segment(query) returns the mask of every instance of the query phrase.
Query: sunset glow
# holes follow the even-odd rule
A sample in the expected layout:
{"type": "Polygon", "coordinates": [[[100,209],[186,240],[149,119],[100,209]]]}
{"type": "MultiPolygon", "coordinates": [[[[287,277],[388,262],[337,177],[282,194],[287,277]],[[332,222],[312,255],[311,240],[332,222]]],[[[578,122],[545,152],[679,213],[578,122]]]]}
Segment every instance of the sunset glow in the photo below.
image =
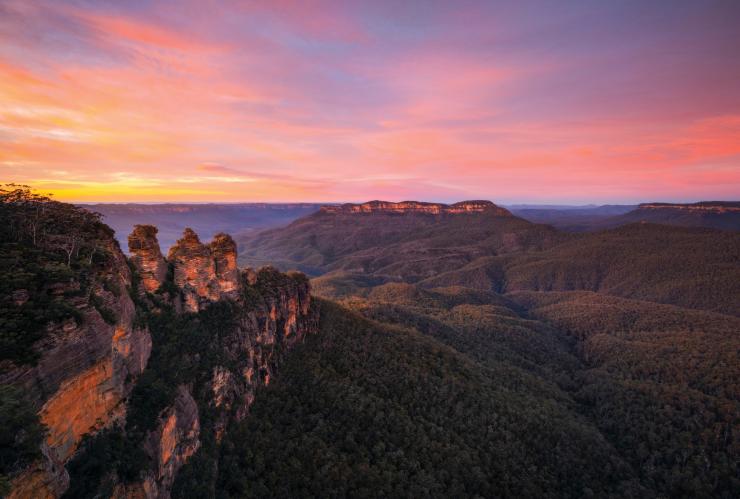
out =
{"type": "Polygon", "coordinates": [[[159,2],[0,0],[0,181],[27,183],[64,201],[363,201],[368,199],[453,201],[478,197],[499,202],[596,203],[740,199],[740,2],[516,2],[506,8],[490,2],[198,2],[159,2]]]}

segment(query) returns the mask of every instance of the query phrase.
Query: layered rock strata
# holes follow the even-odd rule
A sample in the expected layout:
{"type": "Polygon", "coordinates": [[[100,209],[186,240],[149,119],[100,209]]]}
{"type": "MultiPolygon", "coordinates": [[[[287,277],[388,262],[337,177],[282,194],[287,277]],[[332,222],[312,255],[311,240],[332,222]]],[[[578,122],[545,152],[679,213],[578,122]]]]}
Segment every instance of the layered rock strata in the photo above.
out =
{"type": "Polygon", "coordinates": [[[139,275],[139,293],[128,293],[136,287],[126,258],[111,236],[105,249],[111,256],[90,282],[86,293],[81,293],[80,282],[73,281],[49,291],[79,311],[79,318],[48,325],[45,337],[35,346],[42,355],[36,365],[17,367],[3,372],[0,381],[22,387],[49,431],[41,449],[44,457],[13,478],[9,498],[58,498],[68,489],[70,478],[64,465],[75,455],[83,436],[125,421],[128,398],[137,380],[146,367],[153,346],[149,330],[137,316],[136,302],[154,313],[168,301],[177,311],[183,306],[189,312],[199,312],[215,301],[228,300],[233,318],[227,331],[220,332],[219,363],[197,378],[207,380],[178,387],[173,403],[160,412],[153,430],[149,431],[141,444],[151,463],[135,483],[114,483],[112,497],[167,499],[179,471],[200,448],[204,429],[200,416],[205,404],[214,411],[214,419],[204,427],[220,441],[230,421],[244,419],[259,387],[269,383],[282,356],[301,338],[318,330],[318,315],[311,305],[308,281],[302,274],[286,275],[271,268],[238,270],[236,263],[236,245],[230,235],[218,234],[210,244],[203,244],[192,230],[186,231],[164,260],[157,239],[155,226],[136,226],[129,238],[132,266],[139,275]],[[173,266],[173,281],[168,282],[168,265],[173,266]],[[146,294],[161,291],[167,289],[157,299],[146,294]]]}
{"type": "Polygon", "coordinates": [[[208,428],[219,442],[230,421],[238,421],[247,416],[258,387],[269,384],[282,356],[306,335],[318,331],[318,315],[312,307],[308,280],[301,274],[283,274],[269,267],[255,271],[251,269],[239,270],[236,265],[236,245],[230,236],[220,233],[206,246],[192,230],[186,230],[183,236],[169,252],[168,261],[173,265],[175,285],[183,296],[186,308],[194,313],[214,301],[229,300],[235,305],[232,310],[234,322],[230,329],[223,331],[217,356],[222,361],[209,371],[210,380],[205,386],[179,387],[174,404],[161,412],[156,429],[149,433],[144,447],[155,467],[147,471],[144,479],[134,484],[119,484],[114,495],[120,497],[168,498],[177,473],[200,446],[201,421],[194,395],[213,409],[213,422],[208,428]]]}
{"type": "Polygon", "coordinates": [[[136,268],[139,274],[143,288],[148,292],[154,292],[164,283],[167,273],[167,264],[161,252],[156,236],[158,229],[151,225],[136,225],[133,231],[128,237],[128,244],[130,255],[130,260],[136,268]]]}
{"type": "Polygon", "coordinates": [[[430,203],[411,201],[405,201],[396,203],[383,201],[372,201],[360,204],[345,204],[337,206],[323,206],[320,212],[337,214],[376,213],[410,214],[447,215],[488,212],[500,216],[512,216],[509,211],[496,205],[492,202],[475,200],[455,203],[450,205],[438,203],[430,203]]]}
{"type": "Polygon", "coordinates": [[[27,398],[37,410],[41,421],[48,429],[46,440],[42,448],[43,460],[13,479],[11,498],[34,497],[56,497],[67,487],[68,475],[63,466],[76,450],[84,434],[93,433],[121,419],[125,412],[125,401],[146,364],[151,350],[151,338],[147,329],[134,326],[135,307],[126,290],[131,284],[131,274],[125,258],[116,242],[110,238],[105,249],[110,256],[107,264],[94,275],[87,291],[80,294],[81,283],[75,280],[48,292],[61,297],[79,312],[78,318],[48,325],[45,337],[35,347],[42,355],[35,366],[20,366],[5,372],[0,377],[0,383],[9,383],[23,388],[27,398]],[[105,311],[106,319],[100,314],[105,311]]]}
{"type": "Polygon", "coordinates": [[[170,248],[167,259],[173,266],[174,274],[174,283],[182,292],[186,310],[193,312],[200,310],[209,303],[224,298],[235,298],[239,279],[236,261],[236,245],[231,236],[224,234],[217,234],[209,245],[201,243],[196,233],[189,228],[184,231],[183,236],[175,245],[170,248]]]}

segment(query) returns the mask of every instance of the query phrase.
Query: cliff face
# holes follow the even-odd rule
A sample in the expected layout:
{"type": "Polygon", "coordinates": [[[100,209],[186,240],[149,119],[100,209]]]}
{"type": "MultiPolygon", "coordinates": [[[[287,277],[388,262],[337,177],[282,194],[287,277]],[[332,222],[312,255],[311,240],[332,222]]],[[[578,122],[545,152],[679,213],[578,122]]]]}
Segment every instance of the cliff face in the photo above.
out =
{"type": "Polygon", "coordinates": [[[184,232],[183,237],[169,250],[168,259],[174,266],[174,281],[178,288],[182,290],[185,306],[188,311],[194,312],[200,310],[210,302],[225,298],[235,298],[238,285],[238,273],[236,263],[236,245],[231,237],[225,234],[217,234],[209,245],[202,244],[195,232],[188,228],[184,232]]]}
{"type": "MultiPolygon", "coordinates": [[[[212,316],[221,319],[220,326],[211,328],[214,336],[198,333],[193,344],[186,344],[180,358],[169,359],[176,367],[183,363],[193,367],[177,386],[175,397],[149,421],[154,422],[137,446],[148,457],[136,480],[123,479],[111,468],[104,479],[111,484],[114,497],[167,498],[179,471],[202,446],[204,431],[208,441],[220,442],[229,423],[246,417],[258,387],[270,383],[282,355],[304,336],[317,330],[317,313],[311,307],[308,281],[302,275],[287,275],[270,268],[240,271],[236,265],[236,245],[229,235],[218,234],[210,244],[202,244],[196,234],[188,229],[167,257],[174,270],[174,282],[167,283],[168,262],[162,256],[153,226],[137,226],[129,237],[132,266],[139,275],[139,292],[124,255],[111,237],[106,250],[112,255],[105,267],[96,274],[86,294],[80,294],[80,283],[73,280],[52,290],[79,311],[80,318],[49,325],[44,340],[34,347],[42,354],[36,366],[18,367],[3,373],[0,382],[23,387],[49,432],[42,448],[44,458],[13,478],[10,498],[60,497],[71,484],[65,465],[73,458],[85,459],[78,449],[83,434],[94,435],[104,428],[127,433],[132,391],[144,370],[161,369],[164,364],[150,365],[153,333],[145,317],[158,317],[166,310],[193,312],[182,319],[193,329],[206,328],[211,317],[198,314],[213,304],[225,305],[212,316]],[[210,415],[203,421],[204,412],[210,415]]],[[[159,342],[178,341],[177,332],[158,336],[159,342]]],[[[160,348],[179,356],[179,350],[160,344],[160,348]]],[[[150,379],[162,374],[155,371],[150,373],[150,379]]]]}
{"type": "Polygon", "coordinates": [[[133,231],[128,237],[128,245],[130,253],[130,259],[138,271],[144,290],[151,293],[155,291],[164,283],[167,272],[167,265],[161,252],[156,236],[158,231],[156,227],[149,225],[136,225],[133,231]]]}
{"type": "Polygon", "coordinates": [[[648,203],[640,204],[638,209],[643,210],[670,210],[703,213],[714,213],[718,214],[731,213],[740,213],[740,203],[736,202],[698,202],[700,203],[688,204],[656,203],[648,203]]]}
{"type": "Polygon", "coordinates": [[[325,206],[321,208],[321,212],[326,213],[342,214],[373,213],[406,214],[451,215],[456,214],[488,212],[498,216],[512,216],[509,211],[496,205],[489,201],[464,201],[452,204],[430,203],[411,201],[405,201],[397,203],[382,201],[372,201],[360,204],[345,204],[338,206],[325,206]]]}
{"type": "Polygon", "coordinates": [[[137,377],[143,370],[151,351],[151,339],[147,329],[134,326],[134,305],[126,290],[131,284],[131,275],[124,256],[115,242],[110,238],[105,249],[110,256],[104,267],[96,272],[87,290],[81,290],[81,282],[73,278],[65,286],[57,286],[48,292],[62,298],[79,312],[78,318],[48,325],[44,338],[34,347],[41,355],[36,366],[20,366],[1,374],[0,383],[9,383],[23,388],[29,401],[38,411],[41,421],[49,429],[43,449],[43,462],[36,464],[13,480],[13,491],[9,497],[53,497],[66,488],[68,477],[63,465],[75,451],[83,435],[111,425],[125,414],[125,400],[133,387],[137,377]]]}
{"type": "Polygon", "coordinates": [[[112,498],[147,498],[168,497],[177,472],[195,453],[200,447],[200,430],[199,409],[188,387],[180,386],[177,391],[177,395],[173,404],[160,415],[156,430],[150,432],[142,446],[153,461],[153,468],[148,470],[143,480],[132,484],[118,483],[113,491],[112,498]]]}
{"type": "Polygon", "coordinates": [[[239,274],[237,266],[237,249],[236,244],[232,238],[226,234],[216,234],[209,247],[214,260],[216,285],[215,286],[220,292],[223,297],[234,298],[238,287],[239,274]]]}
{"type": "MultiPolygon", "coordinates": [[[[179,471],[201,447],[203,441],[222,441],[229,423],[242,421],[248,414],[259,387],[268,385],[275,375],[282,357],[307,334],[315,333],[318,329],[318,316],[311,304],[308,282],[302,275],[287,275],[270,268],[263,268],[256,272],[249,270],[241,273],[236,298],[227,301],[231,306],[220,313],[228,315],[228,320],[217,326],[220,334],[208,340],[209,344],[200,346],[199,351],[202,355],[195,376],[185,379],[186,383],[179,387],[174,403],[161,412],[155,429],[148,433],[144,447],[153,465],[144,471],[142,479],[137,483],[120,485],[117,490],[118,497],[145,497],[168,498],[179,471]],[[203,414],[208,414],[207,421],[202,421],[203,414]]],[[[182,354],[182,364],[193,361],[187,352],[182,354]]]]}

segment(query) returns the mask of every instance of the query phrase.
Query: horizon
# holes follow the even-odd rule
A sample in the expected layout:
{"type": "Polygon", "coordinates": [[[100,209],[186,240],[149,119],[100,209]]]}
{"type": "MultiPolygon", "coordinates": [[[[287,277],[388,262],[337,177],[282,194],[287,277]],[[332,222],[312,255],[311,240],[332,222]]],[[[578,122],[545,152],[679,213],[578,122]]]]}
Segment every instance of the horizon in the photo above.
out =
{"type": "Polygon", "coordinates": [[[489,199],[500,205],[531,204],[567,206],[740,199],[740,3],[728,1],[616,2],[612,5],[581,1],[562,4],[541,0],[505,5],[472,0],[453,4],[418,2],[369,2],[251,3],[151,2],[0,0],[0,173],[5,181],[27,184],[62,201],[90,204],[333,203],[337,198],[359,203],[368,199],[433,200],[489,199]]]}
{"type": "MultiPolygon", "coordinates": [[[[319,205],[361,204],[376,201],[396,203],[409,202],[435,203],[448,205],[460,202],[473,201],[473,199],[462,199],[450,201],[442,201],[418,199],[409,199],[391,200],[374,198],[363,201],[241,201],[203,201],[199,202],[183,201],[164,202],[150,201],[88,201],[82,202],[68,201],[73,204],[85,206],[90,205],[146,205],[151,206],[164,205],[227,205],[288,205],[292,204],[319,205]]],[[[670,201],[660,200],[632,202],[613,202],[595,203],[571,204],[540,202],[522,202],[502,203],[489,199],[475,199],[479,201],[489,201],[499,206],[506,207],[523,207],[527,206],[544,207],[561,207],[580,208],[610,206],[636,206],[642,204],[662,203],[673,204],[720,203],[731,203],[740,202],[739,200],[725,199],[721,200],[709,199],[702,199],[695,201],[670,201]]]]}

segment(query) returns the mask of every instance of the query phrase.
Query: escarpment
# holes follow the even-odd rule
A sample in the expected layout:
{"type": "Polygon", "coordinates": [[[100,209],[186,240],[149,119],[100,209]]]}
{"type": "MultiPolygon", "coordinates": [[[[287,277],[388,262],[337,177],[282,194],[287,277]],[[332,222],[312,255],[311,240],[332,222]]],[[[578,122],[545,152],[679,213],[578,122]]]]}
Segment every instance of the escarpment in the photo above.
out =
{"type": "Polygon", "coordinates": [[[377,213],[390,214],[416,214],[439,215],[448,215],[485,212],[499,216],[512,216],[509,211],[496,205],[489,201],[480,200],[464,201],[452,204],[432,203],[412,201],[403,201],[397,203],[377,200],[359,204],[348,203],[341,205],[322,206],[321,212],[335,214],[356,214],[360,213],[369,214],[377,213]]]}
{"type": "Polygon", "coordinates": [[[643,210],[672,210],[693,212],[722,213],[740,213],[740,203],[736,202],[724,202],[718,201],[716,202],[706,201],[691,204],[669,203],[644,203],[639,205],[638,209],[643,210]]]}
{"type": "Polygon", "coordinates": [[[72,273],[67,281],[50,284],[37,291],[37,296],[51,297],[51,307],[69,309],[70,316],[59,321],[45,324],[43,337],[32,346],[38,357],[36,364],[16,364],[0,371],[0,382],[21,388],[27,403],[36,410],[47,431],[42,447],[41,459],[13,477],[10,497],[57,497],[66,487],[69,479],[63,465],[75,452],[83,436],[110,426],[123,418],[126,411],[126,400],[148,360],[151,349],[151,340],[147,327],[134,324],[135,306],[127,292],[133,280],[124,255],[110,235],[96,242],[100,255],[98,263],[91,257],[92,264],[82,272],[72,273]]]}
{"type": "Polygon", "coordinates": [[[41,445],[40,458],[12,475],[10,498],[80,496],[168,498],[181,470],[196,455],[214,456],[231,423],[245,418],[260,386],[268,385],[276,373],[281,359],[297,341],[318,329],[317,311],[311,304],[308,280],[301,274],[283,274],[271,268],[238,270],[236,263],[236,245],[230,236],[221,233],[206,245],[189,229],[164,258],[157,241],[155,226],[139,226],[129,236],[130,261],[123,254],[110,234],[98,251],[106,253],[105,263],[96,267],[93,277],[84,283],[74,279],[46,290],[76,312],[69,318],[48,324],[42,339],[33,346],[40,356],[35,365],[12,365],[0,371],[0,382],[21,388],[48,431],[41,445]]]}

